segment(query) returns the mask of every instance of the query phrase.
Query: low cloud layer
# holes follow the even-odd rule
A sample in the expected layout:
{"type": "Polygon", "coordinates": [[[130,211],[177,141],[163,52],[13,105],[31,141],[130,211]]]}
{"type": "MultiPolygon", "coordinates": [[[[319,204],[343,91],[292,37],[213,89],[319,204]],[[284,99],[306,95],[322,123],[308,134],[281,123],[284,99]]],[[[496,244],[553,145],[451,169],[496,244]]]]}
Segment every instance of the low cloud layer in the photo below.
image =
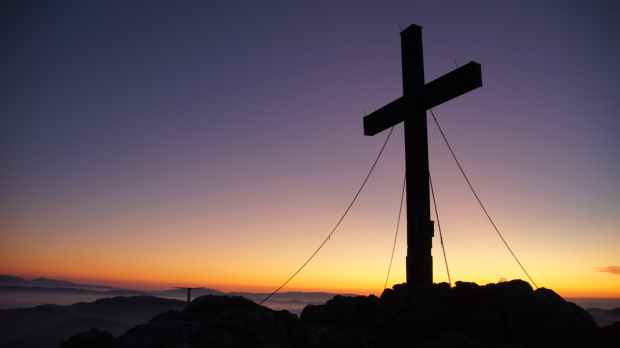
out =
{"type": "Polygon", "coordinates": [[[600,272],[611,273],[611,274],[620,275],[620,266],[616,266],[612,265],[612,266],[599,267],[596,269],[600,272]]]}

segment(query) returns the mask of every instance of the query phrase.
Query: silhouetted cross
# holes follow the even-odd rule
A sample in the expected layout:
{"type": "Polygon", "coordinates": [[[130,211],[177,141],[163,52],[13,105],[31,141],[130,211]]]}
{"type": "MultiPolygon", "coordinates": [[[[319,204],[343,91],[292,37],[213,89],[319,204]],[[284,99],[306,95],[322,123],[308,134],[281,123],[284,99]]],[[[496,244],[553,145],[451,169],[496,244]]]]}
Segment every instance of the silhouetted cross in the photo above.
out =
{"type": "Polygon", "coordinates": [[[477,62],[471,62],[425,85],[423,60],[422,27],[413,24],[401,32],[401,47],[403,86],[403,96],[372,113],[364,117],[364,135],[373,135],[404,121],[405,145],[406,192],[407,198],[407,246],[406,275],[407,283],[425,285],[432,284],[432,257],[431,252],[434,229],[433,222],[430,217],[429,176],[426,110],[473,90],[482,86],[481,67],[477,62]]]}
{"type": "Polygon", "coordinates": [[[188,304],[190,303],[192,298],[191,295],[191,291],[194,290],[205,289],[201,287],[193,287],[195,288],[189,287],[178,287],[178,289],[182,289],[187,291],[186,303],[188,304]]]}

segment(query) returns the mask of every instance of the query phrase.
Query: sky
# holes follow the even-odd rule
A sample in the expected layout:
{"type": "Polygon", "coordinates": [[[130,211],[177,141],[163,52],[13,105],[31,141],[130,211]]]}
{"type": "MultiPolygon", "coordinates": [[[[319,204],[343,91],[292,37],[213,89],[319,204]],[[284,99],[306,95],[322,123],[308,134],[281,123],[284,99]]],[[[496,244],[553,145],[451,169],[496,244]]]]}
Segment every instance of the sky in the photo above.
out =
{"type": "MultiPolygon", "coordinates": [[[[206,286],[226,290],[268,291],[281,284],[317,247],[349,203],[385,138],[385,132],[369,138],[362,133],[362,117],[402,95],[399,31],[414,23],[423,27],[426,80],[430,81],[472,60],[482,63],[483,87],[433,109],[477,190],[505,236],[538,284],[571,297],[620,297],[620,177],[619,58],[620,8],[615,2],[495,2],[389,1],[321,2],[97,2],[68,1],[61,4],[16,2],[3,10],[2,125],[0,132],[0,273],[31,277],[44,276],[130,287],[206,286]]],[[[404,168],[402,124],[397,127],[371,179],[344,223],[320,253],[285,289],[381,293],[393,242],[404,168]]],[[[432,122],[428,122],[430,161],[452,279],[482,283],[525,277],[479,209],[432,122]]],[[[399,234],[389,284],[404,282],[405,228],[399,234]]],[[[433,243],[435,282],[447,281],[438,237],[433,243]]]]}

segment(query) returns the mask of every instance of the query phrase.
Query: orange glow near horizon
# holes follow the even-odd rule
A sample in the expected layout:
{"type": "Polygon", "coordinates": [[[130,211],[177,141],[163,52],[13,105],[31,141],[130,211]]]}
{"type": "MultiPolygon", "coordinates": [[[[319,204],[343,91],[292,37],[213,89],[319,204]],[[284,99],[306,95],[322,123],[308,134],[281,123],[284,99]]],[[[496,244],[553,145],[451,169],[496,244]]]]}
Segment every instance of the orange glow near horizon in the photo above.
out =
{"type": "MultiPolygon", "coordinates": [[[[269,293],[275,288],[276,283],[257,283],[253,284],[224,282],[225,283],[208,282],[197,279],[185,279],[181,278],[177,281],[170,279],[155,280],[147,278],[117,277],[94,277],[71,273],[66,274],[60,273],[56,274],[50,273],[30,273],[8,272],[4,271],[3,274],[9,274],[28,279],[43,277],[65,280],[76,282],[130,289],[147,290],[161,290],[176,287],[207,287],[225,292],[231,292],[240,291],[269,293]]],[[[610,282],[609,284],[587,287],[571,284],[559,284],[555,286],[548,285],[542,286],[553,290],[565,298],[593,298],[620,299],[620,295],[616,286],[610,282]]],[[[302,291],[311,292],[320,291],[333,293],[369,295],[368,294],[380,295],[383,289],[364,287],[363,283],[359,282],[339,287],[327,282],[314,282],[300,283],[295,286],[285,287],[281,292],[294,291],[302,291]]],[[[468,279],[459,281],[475,282],[481,285],[497,282],[501,280],[490,281],[483,279],[468,279]]],[[[390,286],[404,281],[391,282],[390,286]]]]}
{"type": "MultiPolygon", "coordinates": [[[[307,224],[308,228],[297,232],[291,239],[281,242],[288,247],[272,249],[287,231],[267,221],[254,221],[255,226],[261,226],[272,233],[265,233],[262,239],[243,242],[239,240],[227,240],[230,236],[223,235],[218,243],[209,243],[200,236],[201,226],[198,220],[184,219],[185,238],[174,238],[166,231],[171,227],[154,220],[145,228],[153,234],[149,240],[146,234],[127,232],[138,230],[139,226],[132,223],[117,227],[118,237],[102,232],[87,236],[73,235],[75,244],[71,245],[54,240],[52,230],[48,240],[25,240],[16,236],[29,234],[13,234],[9,243],[2,247],[0,259],[0,273],[17,275],[27,278],[46,277],[135,289],[160,289],[179,286],[203,286],[225,291],[244,291],[269,292],[277,286],[300,264],[317,241],[311,231],[325,229],[322,223],[309,220],[287,221],[292,224],[307,224]],[[92,236],[103,236],[98,240],[92,236]]],[[[381,294],[391,242],[388,234],[378,235],[380,223],[391,224],[387,219],[370,223],[352,221],[330,241],[323,251],[282,291],[323,291],[339,293],[381,294]],[[357,238],[351,241],[353,230],[357,238]]],[[[528,248],[523,260],[540,286],[552,289],[565,297],[620,298],[620,275],[599,272],[592,264],[588,265],[584,260],[594,259],[614,261],[613,249],[588,248],[584,245],[581,259],[575,261],[569,249],[559,249],[551,256],[543,246],[528,248]],[[564,267],[556,267],[559,261],[564,267]]],[[[454,279],[486,284],[503,279],[525,278],[489,229],[479,221],[471,221],[467,231],[452,231],[447,240],[448,255],[454,279]]],[[[404,283],[404,236],[401,232],[389,284],[404,283]]],[[[433,250],[435,282],[447,281],[437,236],[433,250]]],[[[359,217],[369,213],[364,206],[353,216],[359,217]]],[[[525,249],[524,242],[514,243],[516,251],[525,249]]],[[[446,212],[445,221],[455,218],[446,212]]],[[[43,228],[33,223],[29,228],[43,228]]]]}

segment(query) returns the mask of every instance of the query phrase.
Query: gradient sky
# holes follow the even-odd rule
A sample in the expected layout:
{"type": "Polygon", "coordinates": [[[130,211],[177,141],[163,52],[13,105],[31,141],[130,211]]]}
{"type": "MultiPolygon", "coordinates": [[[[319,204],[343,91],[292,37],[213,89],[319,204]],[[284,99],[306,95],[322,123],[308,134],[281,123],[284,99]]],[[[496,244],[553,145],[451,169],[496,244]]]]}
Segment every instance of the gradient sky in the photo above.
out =
{"type": "MultiPolygon", "coordinates": [[[[284,280],[319,244],[349,202],[386,135],[364,137],[361,117],[401,95],[400,31],[413,22],[424,27],[426,80],[431,80],[473,59],[483,64],[483,87],[434,109],[491,214],[538,284],[570,296],[620,297],[620,119],[619,115],[620,7],[614,2],[469,2],[409,1],[385,2],[215,2],[123,3],[69,1],[44,7],[14,6],[3,11],[3,107],[0,140],[0,272],[30,277],[45,276],[146,288],[196,284],[228,290],[270,290],[284,280]]],[[[402,130],[399,126],[366,190],[333,239],[287,289],[376,292],[381,291],[390,254],[404,168],[402,130]]],[[[480,211],[434,127],[429,123],[430,159],[453,279],[484,283],[524,277],[480,211]]],[[[400,234],[390,283],[404,281],[405,233],[400,234]]],[[[437,237],[433,249],[436,282],[447,280],[437,237]]]]}

